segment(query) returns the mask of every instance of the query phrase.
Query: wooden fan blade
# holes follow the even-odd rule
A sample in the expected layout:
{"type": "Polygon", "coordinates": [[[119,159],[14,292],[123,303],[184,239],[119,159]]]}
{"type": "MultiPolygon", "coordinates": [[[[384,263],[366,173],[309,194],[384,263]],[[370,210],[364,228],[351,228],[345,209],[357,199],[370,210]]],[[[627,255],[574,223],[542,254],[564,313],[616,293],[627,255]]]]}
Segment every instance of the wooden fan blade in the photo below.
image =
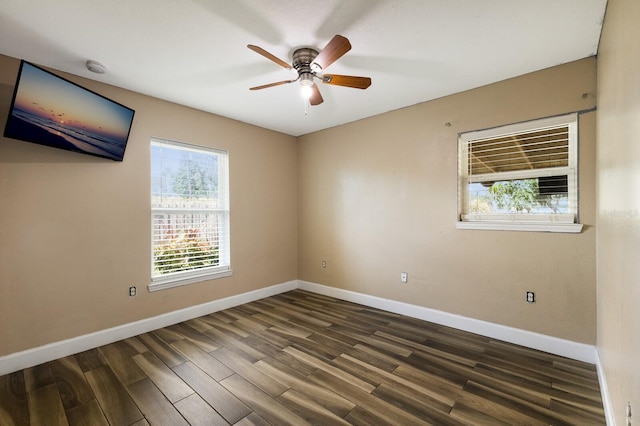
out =
{"type": "Polygon", "coordinates": [[[323,69],[325,69],[351,49],[351,45],[348,39],[340,35],[336,35],[315,58],[313,62],[318,65],[323,69]]]}
{"type": "Polygon", "coordinates": [[[312,87],[312,92],[310,98],[309,96],[309,101],[310,105],[315,106],[320,104],[324,101],[317,85],[317,84],[314,83],[312,87]]]}
{"type": "Polygon", "coordinates": [[[258,46],[253,45],[249,44],[247,47],[257,53],[263,56],[281,66],[287,69],[292,69],[292,66],[286,62],[280,59],[263,49],[258,46]]]}
{"type": "Polygon", "coordinates": [[[340,75],[326,75],[328,74],[322,76],[323,83],[348,87],[362,89],[368,88],[371,84],[371,78],[367,77],[352,76],[340,75]]]}
{"type": "Polygon", "coordinates": [[[259,90],[284,84],[292,83],[293,82],[297,80],[284,80],[286,81],[281,81],[264,85],[253,87],[252,87],[248,90],[259,90]]]}

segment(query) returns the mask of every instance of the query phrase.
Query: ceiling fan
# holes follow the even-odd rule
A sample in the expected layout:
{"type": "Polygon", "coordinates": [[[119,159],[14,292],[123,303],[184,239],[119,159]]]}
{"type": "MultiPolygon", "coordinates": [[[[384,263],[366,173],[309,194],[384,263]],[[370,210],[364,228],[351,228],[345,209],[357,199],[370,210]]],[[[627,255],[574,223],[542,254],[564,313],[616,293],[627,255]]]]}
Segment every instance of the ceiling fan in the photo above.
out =
{"type": "Polygon", "coordinates": [[[319,79],[322,83],[361,89],[367,89],[371,84],[371,78],[365,77],[329,74],[322,74],[322,71],[350,50],[351,45],[348,39],[340,35],[336,35],[321,51],[307,47],[299,48],[293,52],[291,65],[259,47],[251,44],[247,45],[248,48],[287,69],[296,69],[298,77],[292,80],[286,80],[249,88],[252,90],[258,90],[299,81],[302,87],[302,94],[308,100],[310,105],[319,105],[324,101],[314,79],[319,79]]]}

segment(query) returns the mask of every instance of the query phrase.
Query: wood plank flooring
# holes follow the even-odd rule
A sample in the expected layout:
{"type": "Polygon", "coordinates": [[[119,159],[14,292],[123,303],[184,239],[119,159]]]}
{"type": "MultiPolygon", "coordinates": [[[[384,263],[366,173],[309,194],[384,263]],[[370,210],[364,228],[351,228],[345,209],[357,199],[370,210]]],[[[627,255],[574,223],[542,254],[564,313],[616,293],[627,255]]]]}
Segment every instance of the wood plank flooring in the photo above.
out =
{"type": "Polygon", "coordinates": [[[303,425],[501,425],[605,425],[605,420],[595,366],[442,326],[299,290],[295,290],[147,333],[0,377],[0,425],[303,425]]]}

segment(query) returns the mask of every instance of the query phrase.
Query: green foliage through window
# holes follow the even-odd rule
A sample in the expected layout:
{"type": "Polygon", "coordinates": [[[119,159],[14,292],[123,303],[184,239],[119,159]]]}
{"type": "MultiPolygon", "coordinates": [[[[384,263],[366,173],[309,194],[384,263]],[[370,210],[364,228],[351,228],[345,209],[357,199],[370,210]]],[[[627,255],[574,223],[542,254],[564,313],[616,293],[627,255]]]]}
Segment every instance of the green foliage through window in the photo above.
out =
{"type": "Polygon", "coordinates": [[[498,208],[516,212],[531,211],[538,203],[539,192],[537,179],[525,179],[523,180],[516,180],[497,182],[492,185],[489,189],[489,193],[493,195],[498,208]]]}
{"type": "MultiPolygon", "coordinates": [[[[471,192],[472,196],[470,200],[469,211],[482,214],[497,213],[505,213],[516,214],[545,212],[562,213],[567,209],[568,196],[565,182],[565,187],[559,186],[550,189],[546,184],[542,189],[539,178],[532,179],[518,179],[472,184],[476,189],[471,192]]],[[[553,177],[554,183],[564,177],[553,177]]]]}
{"type": "Polygon", "coordinates": [[[216,190],[216,183],[211,168],[207,169],[201,163],[193,161],[182,161],[173,179],[173,186],[175,194],[185,199],[196,199],[210,197],[216,190]]]}
{"type": "Polygon", "coordinates": [[[162,244],[154,246],[155,272],[161,274],[171,272],[177,272],[218,265],[219,252],[218,247],[214,247],[203,238],[199,236],[199,230],[189,230],[171,239],[162,244]]]}

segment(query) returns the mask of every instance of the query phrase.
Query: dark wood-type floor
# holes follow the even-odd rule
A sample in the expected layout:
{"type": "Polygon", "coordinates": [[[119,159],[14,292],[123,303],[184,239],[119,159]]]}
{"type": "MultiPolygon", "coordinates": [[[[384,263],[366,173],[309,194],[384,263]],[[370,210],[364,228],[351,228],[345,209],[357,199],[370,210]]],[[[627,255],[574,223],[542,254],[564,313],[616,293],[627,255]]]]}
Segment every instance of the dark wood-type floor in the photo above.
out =
{"type": "Polygon", "coordinates": [[[605,424],[595,366],[465,332],[307,292],[296,290],[188,321],[0,377],[0,425],[230,425],[346,424],[371,425],[552,424],[605,424]]]}

